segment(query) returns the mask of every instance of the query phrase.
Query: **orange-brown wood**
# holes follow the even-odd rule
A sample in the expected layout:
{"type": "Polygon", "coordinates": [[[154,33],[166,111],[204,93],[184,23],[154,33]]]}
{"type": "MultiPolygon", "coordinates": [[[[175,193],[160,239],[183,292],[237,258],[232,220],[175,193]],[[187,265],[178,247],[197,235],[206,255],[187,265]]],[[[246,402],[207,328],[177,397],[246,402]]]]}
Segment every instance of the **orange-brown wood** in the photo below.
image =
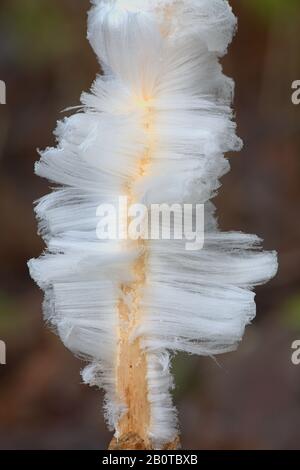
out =
{"type": "MultiPolygon", "coordinates": [[[[109,446],[109,450],[156,450],[151,447],[148,447],[146,442],[141,439],[137,434],[129,433],[124,435],[119,439],[113,438],[109,446]]],[[[181,448],[179,437],[178,437],[173,441],[165,445],[162,450],[177,450],[181,448]]]]}
{"type": "MultiPolygon", "coordinates": [[[[147,244],[145,240],[140,239],[136,241],[128,241],[129,244],[134,243],[141,247],[141,254],[133,266],[134,281],[130,284],[121,286],[123,295],[119,300],[119,338],[117,364],[117,377],[118,393],[127,410],[120,420],[117,427],[117,433],[120,438],[120,442],[127,442],[126,436],[133,435],[138,436],[139,441],[144,443],[144,448],[150,448],[151,444],[148,438],[148,431],[150,423],[150,408],[148,398],[147,367],[147,360],[146,353],[141,349],[140,338],[132,339],[136,328],[143,319],[143,314],[140,304],[143,289],[146,282],[147,260],[147,244]]],[[[133,188],[134,184],[145,175],[151,160],[154,144],[152,127],[153,123],[153,115],[152,110],[147,104],[147,100],[140,100],[139,105],[145,110],[143,124],[148,140],[144,153],[138,162],[137,177],[126,186],[126,193],[129,205],[137,201],[133,188]]]]}
{"type": "Polygon", "coordinates": [[[142,313],[140,309],[140,299],[141,293],[145,280],[145,275],[146,253],[139,258],[134,267],[136,281],[128,286],[123,285],[122,289],[127,299],[130,299],[130,307],[122,300],[119,301],[119,321],[120,323],[118,369],[118,386],[121,399],[128,409],[121,419],[118,425],[118,433],[121,437],[130,434],[135,434],[149,446],[147,435],[150,421],[150,409],[148,399],[147,368],[147,360],[145,352],[141,348],[139,338],[132,341],[131,337],[136,327],[142,318],[142,313]]]}

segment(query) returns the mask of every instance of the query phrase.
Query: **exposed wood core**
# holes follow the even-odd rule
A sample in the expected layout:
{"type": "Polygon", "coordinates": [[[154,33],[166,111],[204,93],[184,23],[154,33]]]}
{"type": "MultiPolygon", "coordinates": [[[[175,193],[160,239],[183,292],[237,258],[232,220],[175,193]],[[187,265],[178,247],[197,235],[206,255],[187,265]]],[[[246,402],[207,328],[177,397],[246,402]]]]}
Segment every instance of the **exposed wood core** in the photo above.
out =
{"type": "MultiPolygon", "coordinates": [[[[117,379],[118,393],[121,400],[126,406],[126,411],[120,420],[117,430],[118,440],[124,440],[124,436],[131,435],[138,436],[138,440],[143,443],[145,449],[152,447],[147,436],[150,422],[150,408],[148,400],[147,365],[147,354],[142,350],[139,338],[133,340],[132,337],[138,324],[142,321],[143,314],[140,303],[146,281],[147,259],[147,242],[141,238],[137,240],[127,242],[140,245],[142,252],[134,264],[133,269],[134,281],[127,285],[123,284],[121,288],[123,295],[119,300],[119,336],[117,366],[117,379]]],[[[154,149],[153,126],[153,109],[147,105],[147,100],[143,100],[141,104],[145,107],[145,115],[143,124],[147,138],[146,148],[138,163],[138,177],[128,184],[126,193],[128,200],[128,206],[137,202],[133,187],[136,182],[146,174],[154,149]]]]}
{"type": "Polygon", "coordinates": [[[127,410],[125,414],[121,419],[118,428],[118,434],[121,436],[130,432],[134,432],[147,443],[147,432],[150,420],[150,409],[147,396],[148,395],[147,376],[147,361],[146,354],[142,351],[139,338],[132,340],[131,337],[136,327],[141,320],[142,314],[140,306],[141,291],[145,282],[146,253],[137,260],[134,266],[134,273],[136,281],[128,285],[122,285],[122,290],[126,299],[129,299],[129,305],[122,299],[119,300],[119,346],[118,369],[118,386],[121,399],[125,403],[127,410]]]}
{"type": "MultiPolygon", "coordinates": [[[[128,433],[123,435],[120,439],[113,438],[109,446],[109,450],[148,450],[156,450],[151,447],[147,447],[147,444],[137,435],[132,433],[128,433]]],[[[177,450],[181,448],[179,437],[176,437],[172,442],[165,445],[162,450],[177,450]]]]}

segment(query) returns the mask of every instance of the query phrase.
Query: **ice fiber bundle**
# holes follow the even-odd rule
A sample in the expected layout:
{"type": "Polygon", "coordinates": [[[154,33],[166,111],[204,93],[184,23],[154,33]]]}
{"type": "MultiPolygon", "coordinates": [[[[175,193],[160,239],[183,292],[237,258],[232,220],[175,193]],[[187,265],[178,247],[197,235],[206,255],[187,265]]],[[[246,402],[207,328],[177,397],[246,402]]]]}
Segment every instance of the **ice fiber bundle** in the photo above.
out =
{"type": "Polygon", "coordinates": [[[254,286],[266,282],[277,272],[277,262],[275,253],[261,251],[258,237],[237,232],[222,233],[217,225],[211,200],[220,186],[219,179],[230,169],[225,152],[241,150],[241,140],[236,136],[231,107],[234,82],[223,74],[219,60],[225,53],[235,31],[236,21],[227,0],[94,0],[89,17],[88,38],[101,63],[103,75],[97,77],[90,93],[83,93],[79,111],[57,124],[57,147],[44,150],[34,171],[56,185],[53,191],[38,201],[36,208],[40,231],[48,247],[40,258],[29,262],[31,275],[45,292],[44,311],[46,319],[56,330],[67,348],[88,362],[82,373],[83,381],[105,389],[105,416],[118,441],[133,435],[146,449],[172,446],[178,434],[177,418],[170,393],[173,383],[170,371],[170,356],[178,351],[208,356],[234,350],[242,338],[245,326],[255,317],[254,286]],[[176,205],[177,210],[185,204],[204,204],[204,245],[199,249],[187,249],[185,239],[169,239],[145,237],[127,237],[128,214],[119,215],[122,236],[99,238],[99,207],[117,206],[121,196],[130,204],[141,204],[147,208],[161,204],[176,205]]]}

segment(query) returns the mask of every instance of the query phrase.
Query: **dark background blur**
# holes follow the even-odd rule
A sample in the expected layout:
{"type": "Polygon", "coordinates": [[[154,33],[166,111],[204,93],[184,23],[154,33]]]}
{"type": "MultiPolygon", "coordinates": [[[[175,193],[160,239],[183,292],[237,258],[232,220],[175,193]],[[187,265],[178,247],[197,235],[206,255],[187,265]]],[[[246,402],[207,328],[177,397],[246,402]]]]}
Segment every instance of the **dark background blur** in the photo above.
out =
{"type": "MultiPolygon", "coordinates": [[[[218,357],[219,367],[212,359],[179,356],[174,363],[177,387],[174,397],[180,413],[183,447],[191,449],[283,449],[300,448],[300,367],[291,363],[291,343],[300,337],[300,220],[299,216],[300,178],[299,144],[300,108],[291,103],[291,83],[300,78],[299,32],[300,14],[300,0],[231,0],[232,5],[239,18],[239,31],[224,62],[225,71],[236,80],[235,107],[239,134],[245,142],[244,151],[231,156],[232,171],[223,180],[223,187],[216,199],[221,227],[225,230],[239,230],[260,235],[265,241],[265,249],[276,249],[279,253],[279,273],[271,283],[257,290],[257,318],[247,332],[238,352],[218,357]]],[[[0,0],[0,78],[7,84],[7,104],[0,107],[0,212],[1,216],[0,245],[0,338],[7,343],[7,365],[0,368],[0,449],[105,449],[111,437],[105,427],[101,407],[102,393],[80,384],[79,371],[82,365],[43,324],[41,313],[42,294],[29,277],[25,261],[40,254],[44,246],[37,234],[31,203],[48,191],[48,183],[33,175],[33,164],[37,158],[36,147],[43,148],[54,143],[52,132],[57,120],[64,116],[59,112],[69,106],[78,104],[81,92],[88,89],[98,71],[97,61],[86,39],[86,13],[89,7],[89,0],[0,0]]]]}

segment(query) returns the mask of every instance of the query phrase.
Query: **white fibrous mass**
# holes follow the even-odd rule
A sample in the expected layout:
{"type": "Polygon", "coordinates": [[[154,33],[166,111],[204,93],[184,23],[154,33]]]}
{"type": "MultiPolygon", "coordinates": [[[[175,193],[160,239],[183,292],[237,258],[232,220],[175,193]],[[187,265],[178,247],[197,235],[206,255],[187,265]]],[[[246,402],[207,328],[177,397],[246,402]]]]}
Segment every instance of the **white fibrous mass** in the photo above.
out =
{"type": "Polygon", "coordinates": [[[122,336],[130,330],[128,344],[137,340],[146,365],[147,398],[149,405],[149,424],[146,431],[157,449],[177,436],[177,418],[170,394],[173,383],[170,371],[170,356],[178,351],[208,356],[234,350],[242,339],[245,327],[256,316],[253,287],[269,280],[277,271],[276,253],[261,251],[259,237],[238,232],[221,232],[217,224],[212,200],[220,185],[219,179],[230,169],[224,154],[242,149],[231,110],[234,82],[223,74],[219,60],[224,55],[236,29],[236,19],[226,0],[95,0],[89,16],[88,38],[101,64],[103,74],[95,80],[90,93],[83,93],[79,111],[57,124],[57,147],[44,150],[35,168],[36,174],[49,180],[55,189],[36,203],[36,210],[40,231],[48,247],[39,259],[29,261],[31,275],[45,292],[44,310],[47,321],[54,326],[67,348],[88,362],[82,373],[85,382],[102,388],[106,391],[105,410],[108,423],[118,436],[120,422],[128,407],[118,385],[118,369],[121,359],[122,336]],[[151,204],[205,204],[204,246],[201,250],[188,251],[185,240],[98,240],[97,235],[97,209],[100,204],[116,204],[120,195],[150,208],[151,204]]]}

